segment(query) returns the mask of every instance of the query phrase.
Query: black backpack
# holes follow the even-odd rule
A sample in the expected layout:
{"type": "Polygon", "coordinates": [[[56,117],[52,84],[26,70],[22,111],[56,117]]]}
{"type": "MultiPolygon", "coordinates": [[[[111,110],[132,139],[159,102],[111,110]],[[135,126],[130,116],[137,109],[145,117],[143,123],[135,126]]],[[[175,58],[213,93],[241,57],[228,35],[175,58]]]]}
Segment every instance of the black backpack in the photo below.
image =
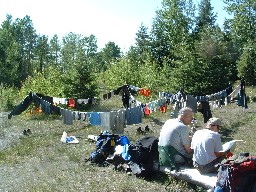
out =
{"type": "Polygon", "coordinates": [[[159,159],[158,146],[158,138],[151,136],[146,136],[148,137],[143,137],[143,138],[136,141],[135,144],[131,144],[130,143],[128,152],[131,157],[130,160],[129,164],[132,171],[136,176],[145,177],[153,176],[151,175],[156,171],[155,166],[155,164],[157,164],[159,159]]]}
{"type": "Polygon", "coordinates": [[[97,137],[96,144],[96,150],[95,150],[91,153],[89,158],[87,160],[91,161],[93,163],[101,165],[104,164],[104,163],[109,155],[114,153],[115,148],[117,140],[118,140],[119,136],[114,134],[111,134],[107,132],[103,132],[97,137]]]}

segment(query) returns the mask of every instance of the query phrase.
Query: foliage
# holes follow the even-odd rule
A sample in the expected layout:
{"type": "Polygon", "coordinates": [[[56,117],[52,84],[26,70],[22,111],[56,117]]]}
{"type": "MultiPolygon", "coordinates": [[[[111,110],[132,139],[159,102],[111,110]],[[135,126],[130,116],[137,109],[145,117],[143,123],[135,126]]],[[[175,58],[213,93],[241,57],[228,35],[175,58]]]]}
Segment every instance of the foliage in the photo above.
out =
{"type": "Polygon", "coordinates": [[[98,54],[98,58],[100,63],[98,71],[101,72],[101,71],[105,71],[111,63],[117,61],[120,57],[121,59],[121,54],[120,47],[113,42],[108,42],[105,46],[98,54]]]}
{"type": "Polygon", "coordinates": [[[0,78],[1,83],[2,83],[7,86],[15,86],[19,85],[19,76],[17,72],[18,70],[18,66],[17,61],[19,56],[18,44],[15,40],[14,31],[14,27],[12,24],[12,18],[11,16],[7,16],[6,20],[2,23],[2,27],[0,30],[0,78]]]}
{"type": "Polygon", "coordinates": [[[71,32],[59,40],[57,34],[50,39],[44,35],[38,35],[29,16],[13,20],[11,15],[7,15],[6,19],[0,27],[0,80],[3,85],[9,87],[22,88],[21,95],[27,94],[29,90],[29,83],[22,85],[23,82],[30,82],[35,90],[52,94],[64,95],[72,97],[76,96],[87,97],[99,95],[99,86],[106,84],[110,90],[125,84],[132,84],[139,87],[175,92],[182,87],[190,94],[205,94],[221,90],[239,78],[244,77],[248,84],[254,84],[254,46],[256,29],[255,24],[255,2],[251,0],[246,1],[224,0],[227,12],[234,16],[225,21],[225,28],[221,29],[216,23],[217,16],[209,0],[201,0],[197,6],[192,0],[162,0],[162,6],[156,11],[150,29],[141,24],[136,35],[135,44],[130,47],[127,53],[121,53],[119,46],[112,42],[108,42],[103,49],[98,50],[97,39],[94,35],[85,36],[71,32]],[[48,89],[39,87],[39,78],[46,86],[55,85],[48,89]],[[54,84],[51,77],[52,73],[55,80],[54,84]],[[56,84],[58,88],[54,90],[56,84]]]}
{"type": "Polygon", "coordinates": [[[112,65],[108,68],[109,69],[100,75],[101,82],[103,82],[104,81],[106,85],[109,90],[113,90],[123,85],[128,84],[143,88],[154,90],[156,92],[153,92],[153,96],[158,96],[158,91],[156,90],[167,90],[167,86],[168,84],[169,78],[165,78],[168,76],[166,71],[162,68],[158,67],[158,65],[148,60],[145,61],[145,64],[141,65],[139,65],[136,63],[130,62],[129,58],[125,57],[118,62],[110,64],[112,65]],[[109,77],[107,78],[104,77],[109,77]]]}
{"type": "MultiPolygon", "coordinates": [[[[217,92],[226,88],[230,82],[231,76],[231,71],[230,64],[228,61],[226,53],[227,45],[224,39],[223,33],[217,28],[210,29],[205,27],[199,34],[200,40],[195,42],[195,47],[197,58],[195,62],[199,64],[192,65],[192,71],[198,70],[198,74],[193,78],[197,78],[194,81],[201,84],[201,86],[196,88],[192,86],[193,92],[202,93],[199,95],[211,94],[209,93],[217,92]],[[216,82],[222,82],[218,84],[216,82]],[[194,70],[193,65],[195,68],[194,70]]],[[[191,80],[192,81],[193,77],[191,80]]]]}
{"type": "Polygon", "coordinates": [[[226,30],[230,33],[232,40],[237,43],[240,48],[239,50],[240,52],[244,51],[242,49],[247,42],[248,41],[253,40],[255,39],[256,29],[255,24],[256,26],[256,2],[253,0],[224,0],[225,5],[226,3],[226,8],[227,12],[233,16],[232,18],[227,20],[227,24],[226,25],[228,26],[226,30]]]}
{"type": "Polygon", "coordinates": [[[49,66],[53,66],[54,68],[61,69],[61,55],[60,50],[61,52],[61,46],[57,35],[55,34],[50,41],[49,50],[49,66]]]}
{"type": "Polygon", "coordinates": [[[22,99],[23,98],[30,92],[39,93],[45,95],[53,96],[58,97],[64,97],[64,91],[62,79],[63,75],[62,73],[55,69],[50,67],[46,72],[46,70],[42,73],[36,73],[34,77],[30,76],[22,83],[22,86],[19,92],[19,93],[22,99]]]}
{"type": "Polygon", "coordinates": [[[13,109],[15,103],[19,101],[21,99],[18,96],[18,90],[16,88],[10,87],[5,87],[2,83],[0,86],[0,99],[1,97],[0,104],[0,110],[5,111],[13,109]]]}
{"type": "Polygon", "coordinates": [[[49,50],[50,48],[48,44],[48,38],[46,36],[42,35],[43,36],[39,36],[35,47],[35,56],[36,60],[34,62],[35,70],[38,72],[42,73],[44,69],[47,69],[49,61],[49,50]]]}
{"type": "Polygon", "coordinates": [[[173,61],[180,60],[180,52],[184,53],[182,49],[185,44],[185,48],[190,41],[189,34],[189,30],[192,29],[192,22],[191,18],[194,10],[192,6],[191,1],[181,0],[163,0],[163,4],[162,9],[160,9],[156,12],[156,16],[153,21],[151,33],[151,40],[152,38],[151,47],[151,55],[155,62],[162,66],[163,63],[165,63],[172,67],[173,67],[173,61]]]}
{"type": "Polygon", "coordinates": [[[244,50],[238,62],[238,74],[240,78],[244,78],[247,84],[250,85],[255,85],[256,83],[256,51],[255,42],[250,42],[244,46],[244,50]]]}
{"type": "Polygon", "coordinates": [[[198,33],[199,33],[205,28],[214,28],[215,26],[216,19],[217,15],[213,13],[213,6],[212,8],[210,0],[201,0],[201,1],[198,8],[199,12],[198,16],[196,18],[196,25],[194,30],[195,36],[195,38],[198,38],[198,33]]]}
{"type": "Polygon", "coordinates": [[[75,65],[73,70],[69,70],[69,71],[64,77],[64,86],[63,84],[64,90],[63,89],[65,97],[78,98],[88,98],[97,97],[98,95],[98,87],[97,83],[96,76],[91,70],[90,68],[90,64],[84,62],[78,65],[75,65]]]}

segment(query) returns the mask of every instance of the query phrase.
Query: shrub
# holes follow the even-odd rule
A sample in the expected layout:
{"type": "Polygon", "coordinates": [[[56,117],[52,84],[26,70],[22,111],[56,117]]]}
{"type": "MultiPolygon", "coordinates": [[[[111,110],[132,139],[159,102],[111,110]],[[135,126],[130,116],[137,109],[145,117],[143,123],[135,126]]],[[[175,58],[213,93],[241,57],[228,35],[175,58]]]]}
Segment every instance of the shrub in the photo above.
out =
{"type": "Polygon", "coordinates": [[[8,111],[12,109],[15,105],[15,103],[19,100],[18,95],[18,90],[12,87],[5,87],[2,85],[0,85],[0,94],[1,98],[0,103],[0,109],[3,111],[8,111]]]}

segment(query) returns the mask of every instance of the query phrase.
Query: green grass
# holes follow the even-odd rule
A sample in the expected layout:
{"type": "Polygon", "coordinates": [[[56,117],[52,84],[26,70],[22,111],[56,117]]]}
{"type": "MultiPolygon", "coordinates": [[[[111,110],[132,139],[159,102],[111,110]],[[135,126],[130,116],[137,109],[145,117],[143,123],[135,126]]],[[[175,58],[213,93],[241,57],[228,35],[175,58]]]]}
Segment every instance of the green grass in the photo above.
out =
{"type": "MultiPolygon", "coordinates": [[[[62,120],[57,117],[34,116],[22,114],[11,119],[3,118],[0,119],[0,176],[1,180],[0,185],[0,190],[7,191],[110,191],[121,191],[125,192],[150,191],[205,191],[201,188],[184,182],[169,178],[167,174],[159,173],[149,180],[145,180],[134,176],[129,176],[123,172],[114,171],[112,166],[106,167],[95,166],[83,160],[88,157],[95,147],[95,144],[87,139],[88,134],[98,135],[100,131],[99,127],[88,126],[82,121],[74,121],[74,125],[64,125],[62,120]],[[63,131],[78,138],[80,144],[65,144],[60,141],[63,131]],[[32,130],[32,134],[28,136],[23,135],[22,131],[29,128],[32,130]],[[171,184],[165,189],[170,180],[171,184]]],[[[237,139],[241,139],[245,141],[238,144],[235,153],[244,152],[250,152],[252,156],[256,154],[255,132],[256,128],[254,125],[256,118],[255,108],[256,104],[252,103],[248,104],[249,107],[244,113],[242,108],[233,103],[220,109],[212,110],[213,116],[221,118],[224,124],[222,131],[223,136],[223,140],[237,139]]],[[[144,128],[147,124],[152,131],[148,135],[158,136],[163,122],[169,118],[170,110],[166,113],[154,112],[149,117],[145,117],[141,126],[144,128]]],[[[90,109],[92,111],[105,111],[120,108],[121,105],[120,98],[114,98],[90,109]]],[[[136,133],[136,129],[139,125],[126,127],[124,134],[133,142],[143,136],[136,133]]],[[[198,126],[204,126],[202,115],[198,113],[195,115],[198,120],[198,126]]]]}

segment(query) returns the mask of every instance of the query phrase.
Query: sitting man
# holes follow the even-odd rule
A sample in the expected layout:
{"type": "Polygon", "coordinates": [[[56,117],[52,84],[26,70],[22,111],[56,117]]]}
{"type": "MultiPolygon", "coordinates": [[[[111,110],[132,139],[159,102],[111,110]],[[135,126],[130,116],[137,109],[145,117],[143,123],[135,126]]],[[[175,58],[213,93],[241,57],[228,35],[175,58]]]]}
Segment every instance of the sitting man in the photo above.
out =
{"type": "Polygon", "coordinates": [[[189,136],[189,128],[187,127],[191,122],[193,118],[193,112],[191,108],[186,107],[181,109],[180,110],[178,116],[176,119],[168,119],[164,124],[162,128],[160,133],[158,145],[159,157],[159,161],[160,165],[165,166],[170,166],[176,169],[176,170],[179,169],[179,165],[182,165],[192,160],[192,155],[193,151],[190,147],[191,139],[189,136]]]}
{"type": "Polygon", "coordinates": [[[191,144],[191,147],[194,151],[193,158],[193,162],[194,166],[198,169],[200,173],[204,174],[208,173],[217,172],[218,168],[218,163],[219,163],[224,159],[227,152],[224,152],[222,146],[220,134],[218,133],[221,127],[221,122],[219,118],[210,118],[207,123],[206,129],[199,130],[194,133],[191,144]]]}

